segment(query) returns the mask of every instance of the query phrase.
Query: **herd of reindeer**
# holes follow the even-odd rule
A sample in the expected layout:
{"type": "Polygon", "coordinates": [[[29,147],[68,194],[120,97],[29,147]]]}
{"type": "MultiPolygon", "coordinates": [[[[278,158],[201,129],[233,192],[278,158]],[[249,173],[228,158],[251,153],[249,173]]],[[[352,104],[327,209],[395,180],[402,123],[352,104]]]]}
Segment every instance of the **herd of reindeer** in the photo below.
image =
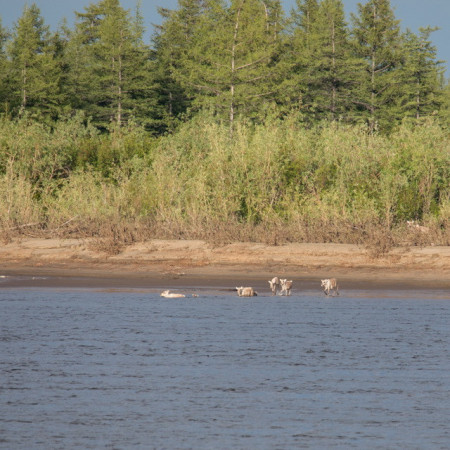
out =
{"type": "MultiPolygon", "coordinates": [[[[274,277],[273,279],[268,281],[273,295],[283,295],[290,296],[293,283],[293,280],[281,279],[278,277],[274,277]]],[[[325,295],[339,295],[338,284],[336,278],[330,278],[321,280],[321,286],[325,295]]],[[[259,295],[254,288],[241,286],[235,288],[239,297],[251,297],[259,295]]],[[[430,229],[428,227],[422,226],[415,221],[407,221],[407,227],[415,232],[424,233],[429,233],[430,229]]],[[[167,290],[161,293],[161,297],[172,298],[185,297],[185,294],[171,292],[167,290]]],[[[192,295],[195,297],[198,295],[194,294],[192,295]]]]}
{"type": "MultiPolygon", "coordinates": [[[[293,284],[293,280],[281,279],[275,276],[273,279],[268,281],[271,291],[273,295],[290,296],[293,284]]],[[[326,296],[333,294],[339,295],[338,284],[335,278],[325,279],[321,280],[321,286],[326,296]]],[[[246,287],[242,286],[235,288],[239,297],[251,297],[259,295],[253,287],[246,287]]],[[[186,296],[184,294],[171,292],[170,290],[166,290],[161,293],[161,297],[170,298],[181,298],[186,296]]],[[[194,294],[193,296],[198,296],[194,294]]]]}
{"type": "MultiPolygon", "coordinates": [[[[281,279],[275,276],[273,279],[268,281],[271,290],[273,295],[281,295],[290,296],[293,284],[293,280],[281,279]]],[[[336,278],[327,279],[321,280],[321,286],[324,292],[327,296],[334,292],[337,295],[339,295],[338,284],[336,278]]],[[[249,297],[256,296],[259,294],[251,287],[235,287],[239,297],[249,297]]]]}

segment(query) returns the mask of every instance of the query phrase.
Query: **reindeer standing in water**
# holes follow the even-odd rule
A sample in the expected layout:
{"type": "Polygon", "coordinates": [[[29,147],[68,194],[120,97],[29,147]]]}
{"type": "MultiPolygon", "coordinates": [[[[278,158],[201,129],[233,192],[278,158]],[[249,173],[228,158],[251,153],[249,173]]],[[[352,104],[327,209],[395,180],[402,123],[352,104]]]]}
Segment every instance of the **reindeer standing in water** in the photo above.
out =
{"type": "Polygon", "coordinates": [[[278,292],[281,288],[280,280],[278,277],[274,277],[273,279],[268,281],[269,284],[273,295],[277,295],[278,292]]]}
{"type": "Polygon", "coordinates": [[[280,279],[281,287],[281,291],[280,295],[285,295],[290,296],[293,283],[293,281],[291,280],[284,279],[280,279]]]}
{"type": "Polygon", "coordinates": [[[327,279],[321,280],[321,287],[323,287],[323,289],[324,293],[328,296],[333,289],[337,295],[339,295],[338,284],[336,279],[334,278],[330,278],[332,279],[327,279]]]}

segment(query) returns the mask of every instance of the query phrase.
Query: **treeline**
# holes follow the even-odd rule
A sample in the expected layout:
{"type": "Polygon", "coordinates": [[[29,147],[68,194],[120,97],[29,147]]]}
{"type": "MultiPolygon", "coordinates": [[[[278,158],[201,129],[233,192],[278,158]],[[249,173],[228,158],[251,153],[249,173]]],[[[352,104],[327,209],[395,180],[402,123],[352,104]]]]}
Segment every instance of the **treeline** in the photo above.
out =
{"type": "Polygon", "coordinates": [[[294,113],[308,126],[325,120],[367,125],[370,130],[389,131],[406,117],[419,119],[432,115],[448,120],[449,92],[444,80],[442,63],[436,59],[436,49],[431,40],[432,27],[421,28],[418,35],[410,31],[402,32],[388,0],[370,0],[358,6],[358,11],[347,25],[341,0],[297,0],[296,6],[288,15],[283,11],[279,0],[180,0],[177,10],[160,9],[162,25],[155,27],[151,45],[144,43],[144,22],[138,6],[133,13],[121,7],[119,0],[101,0],[76,13],[75,27],[62,26],[52,33],[35,5],[27,6],[11,30],[0,27],[0,113],[8,117],[19,117],[27,113],[47,123],[81,110],[98,129],[107,130],[113,123],[121,126],[132,120],[158,135],[170,132],[202,110],[207,110],[219,120],[231,126],[238,117],[262,124],[267,118],[282,117],[294,113]]]}

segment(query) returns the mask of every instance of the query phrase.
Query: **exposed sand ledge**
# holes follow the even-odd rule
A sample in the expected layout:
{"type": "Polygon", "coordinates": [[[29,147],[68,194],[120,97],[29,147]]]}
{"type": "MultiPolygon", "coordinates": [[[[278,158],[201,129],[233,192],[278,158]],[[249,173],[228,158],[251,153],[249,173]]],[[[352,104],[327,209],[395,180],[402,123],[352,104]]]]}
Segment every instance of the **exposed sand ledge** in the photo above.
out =
{"type": "Polygon", "coordinates": [[[450,289],[450,247],[437,246],[420,248],[395,249],[383,258],[371,258],[365,249],[356,245],[338,244],[294,244],[275,246],[253,243],[236,243],[218,246],[201,241],[165,240],[154,240],[138,243],[125,248],[119,254],[112,256],[95,250],[91,240],[85,239],[46,239],[22,238],[0,246],[0,275],[40,275],[64,277],[67,284],[74,277],[96,280],[99,285],[107,285],[107,279],[114,285],[158,286],[167,285],[169,279],[171,286],[187,286],[202,283],[209,286],[222,280],[222,285],[232,285],[248,280],[266,287],[268,277],[275,275],[315,282],[324,277],[336,276],[353,286],[360,287],[366,284],[376,287],[389,286],[404,286],[443,289],[450,289]]]}

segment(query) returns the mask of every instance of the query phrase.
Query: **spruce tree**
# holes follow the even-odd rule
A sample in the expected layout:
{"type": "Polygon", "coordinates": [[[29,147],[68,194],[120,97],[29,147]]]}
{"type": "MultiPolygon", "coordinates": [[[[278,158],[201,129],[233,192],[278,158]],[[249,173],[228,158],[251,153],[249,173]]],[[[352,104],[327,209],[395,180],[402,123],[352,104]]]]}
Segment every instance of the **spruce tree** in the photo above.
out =
{"type": "Polygon", "coordinates": [[[315,74],[317,90],[315,101],[323,117],[335,120],[340,119],[353,120],[352,92],[357,84],[357,75],[362,69],[361,62],[353,56],[348,37],[348,33],[342,1],[338,0],[322,0],[320,5],[316,28],[319,46],[316,50],[316,57],[311,62],[315,69],[315,74]]]}
{"type": "Polygon", "coordinates": [[[357,57],[365,61],[365,70],[359,84],[359,88],[354,93],[354,101],[359,106],[361,114],[366,117],[370,130],[375,130],[377,126],[388,127],[400,113],[396,108],[399,93],[397,83],[397,72],[402,56],[399,22],[395,17],[389,0],[369,0],[365,5],[358,4],[358,15],[352,14],[354,43],[354,49],[357,57]]]}
{"type": "Polygon", "coordinates": [[[10,80],[13,91],[11,97],[12,106],[21,114],[26,111],[48,115],[55,116],[61,104],[60,80],[61,74],[61,68],[56,59],[49,27],[45,25],[39,9],[36,5],[32,3],[31,7],[25,6],[23,13],[15,25],[8,51],[10,63],[10,80]]]}
{"type": "Polygon", "coordinates": [[[65,82],[65,91],[69,99],[69,103],[74,110],[85,110],[91,113],[89,105],[91,98],[91,93],[94,84],[92,81],[92,69],[93,63],[84,34],[77,30],[66,29],[67,41],[64,54],[64,61],[66,69],[63,75],[65,82]]]}
{"type": "Polygon", "coordinates": [[[187,112],[191,105],[195,91],[186,85],[182,85],[179,80],[183,65],[182,61],[186,61],[186,55],[190,48],[197,29],[197,25],[204,11],[204,0],[179,0],[177,10],[171,10],[164,8],[158,8],[163,20],[162,24],[157,26],[153,39],[154,48],[153,63],[155,68],[156,98],[158,105],[157,112],[160,131],[173,130],[177,123],[187,112]]]}
{"type": "Polygon", "coordinates": [[[318,15],[319,11],[319,0],[296,0],[296,8],[292,12],[292,17],[296,26],[297,26],[300,31],[304,40],[304,45],[307,49],[311,42],[311,38],[314,34],[314,27],[317,20],[318,15]]]}
{"type": "Polygon", "coordinates": [[[151,113],[152,86],[149,80],[149,50],[143,43],[142,37],[143,32],[138,15],[133,22],[128,11],[122,8],[118,0],[103,0],[96,4],[92,4],[86,8],[84,13],[77,13],[78,21],[68,49],[68,55],[72,55],[70,61],[72,77],[72,99],[79,91],[82,98],[75,105],[84,109],[93,117],[94,123],[105,128],[111,123],[121,125],[133,115],[142,122],[147,122],[147,118],[151,113]]]}
{"type": "Polygon", "coordinates": [[[314,53],[318,46],[315,42],[315,29],[319,8],[319,0],[296,0],[296,7],[291,12],[289,27],[289,37],[282,59],[286,66],[286,76],[283,82],[283,89],[285,93],[285,100],[291,108],[297,109],[308,114],[310,118],[314,102],[314,96],[311,88],[312,82],[313,72],[311,64],[316,55],[314,53]]]}
{"type": "Polygon", "coordinates": [[[194,92],[194,106],[199,109],[208,109],[222,117],[227,117],[232,125],[238,114],[253,118],[260,118],[270,104],[274,101],[278,87],[277,59],[280,45],[279,36],[281,29],[281,7],[279,1],[241,0],[232,0],[229,6],[219,0],[210,0],[207,4],[196,26],[194,35],[175,76],[186,89],[194,92]]]}
{"type": "Polygon", "coordinates": [[[442,93],[441,80],[443,75],[442,62],[437,60],[437,51],[430,39],[431,32],[438,30],[435,28],[427,27],[419,29],[419,34],[417,35],[409,30],[406,31],[404,39],[404,58],[401,70],[399,71],[400,85],[402,89],[401,107],[403,115],[418,119],[438,111],[442,103],[442,93]]]}
{"type": "Polygon", "coordinates": [[[333,120],[342,119],[350,120],[352,107],[351,100],[351,92],[356,83],[356,74],[361,66],[352,54],[348,38],[348,32],[341,0],[323,0],[320,4],[316,1],[298,1],[297,10],[293,12],[293,44],[295,49],[292,62],[295,69],[294,77],[297,81],[295,88],[302,94],[302,109],[308,114],[309,118],[314,120],[329,119],[333,120]]]}
{"type": "Polygon", "coordinates": [[[279,63],[282,42],[281,37],[283,16],[280,2],[276,0],[245,0],[231,1],[231,7],[228,12],[233,36],[231,42],[226,42],[224,55],[230,54],[228,65],[229,95],[229,111],[230,123],[232,124],[236,114],[242,114],[247,117],[260,119],[277,97],[281,73],[279,63]]]}

